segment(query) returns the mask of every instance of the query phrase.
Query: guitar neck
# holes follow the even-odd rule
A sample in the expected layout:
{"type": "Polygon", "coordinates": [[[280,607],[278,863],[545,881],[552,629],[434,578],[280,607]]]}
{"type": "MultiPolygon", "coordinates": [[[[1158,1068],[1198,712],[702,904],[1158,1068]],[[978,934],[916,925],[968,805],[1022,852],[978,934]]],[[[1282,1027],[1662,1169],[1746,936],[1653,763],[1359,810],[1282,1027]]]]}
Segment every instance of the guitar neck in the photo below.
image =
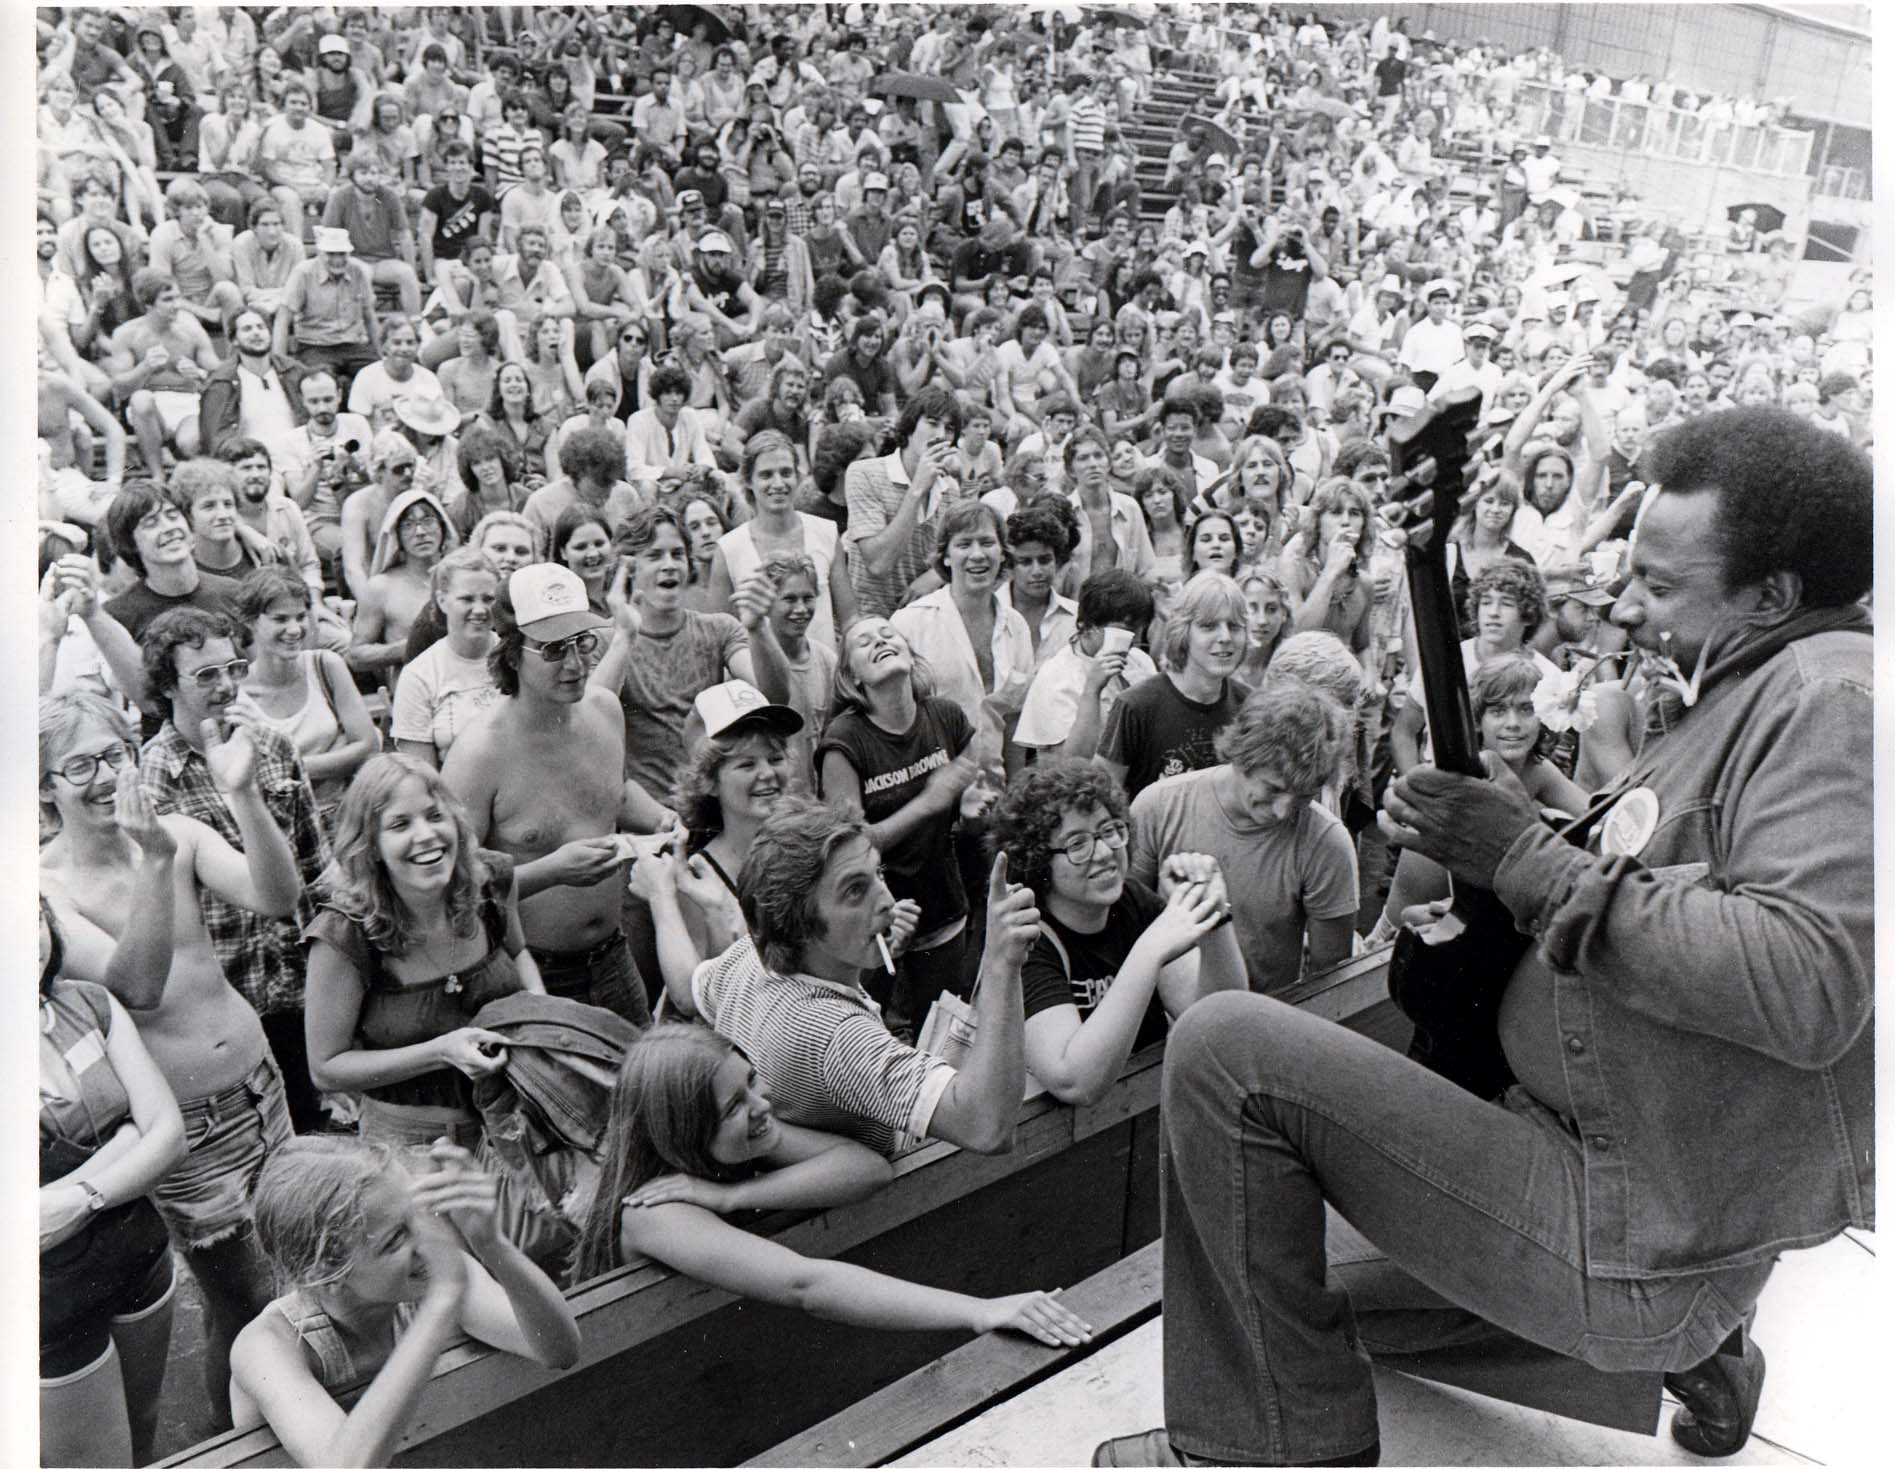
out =
{"type": "Polygon", "coordinates": [[[1476,777],[1484,773],[1460,647],[1459,621],[1446,560],[1446,539],[1435,536],[1424,550],[1407,549],[1406,561],[1433,763],[1436,767],[1476,777]]]}

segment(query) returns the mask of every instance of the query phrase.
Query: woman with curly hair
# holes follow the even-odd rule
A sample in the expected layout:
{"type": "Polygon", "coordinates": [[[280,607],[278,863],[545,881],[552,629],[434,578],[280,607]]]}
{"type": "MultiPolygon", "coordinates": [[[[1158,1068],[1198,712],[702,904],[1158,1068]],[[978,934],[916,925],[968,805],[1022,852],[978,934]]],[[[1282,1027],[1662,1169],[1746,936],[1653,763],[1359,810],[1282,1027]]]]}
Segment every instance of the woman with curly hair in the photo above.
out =
{"type": "Polygon", "coordinates": [[[768,1090],[741,1049],[706,1027],[661,1023],[633,1043],[620,1070],[603,1145],[604,1170],[572,1269],[575,1285],[618,1267],[654,1262],[742,1297],[805,1310],[824,1318],[877,1329],[970,1331],[1017,1330],[1051,1346],[1078,1345],[1090,1336],[1090,1328],[1045,1291],[986,1299],[914,1284],[841,1261],[810,1259],[722,1217],[761,1209],[818,1208],[861,1200],[890,1181],[890,1164],[859,1142],[781,1121],[773,1114],[768,1090]]]}
{"type": "Polygon", "coordinates": [[[498,1185],[460,1146],[435,1142],[417,1179],[389,1144],[343,1137],[305,1136],[278,1148],[259,1175],[255,1202],[257,1234],[284,1291],[243,1330],[232,1350],[232,1411],[237,1429],[267,1425],[297,1465],[384,1464],[390,1460],[442,1353],[464,1335],[557,1371],[574,1366],[582,1349],[577,1322],[555,1283],[497,1231],[498,1185]]]}
{"type": "MultiPolygon", "coordinates": [[[[1374,545],[1375,512],[1367,490],[1346,478],[1332,477],[1319,486],[1306,511],[1305,527],[1287,541],[1278,559],[1278,572],[1291,597],[1294,626],[1299,631],[1325,629],[1338,635],[1359,657],[1370,657],[1372,592],[1368,572],[1374,545]]],[[[1365,669],[1373,680],[1373,671],[1365,661],[1365,669]]]]}
{"type": "Polygon", "coordinates": [[[1215,860],[1195,854],[1174,854],[1160,873],[1160,893],[1129,879],[1129,827],[1125,797],[1109,773],[1092,762],[1056,760],[1026,768],[1013,779],[989,815],[988,842],[993,853],[1006,853],[1009,874],[1032,889],[1041,917],[1040,934],[1027,954],[1021,974],[1026,1068],[1058,1100],[1073,1105],[1096,1104],[1117,1078],[1131,1052],[1161,1042],[1168,1024],[1205,992],[1244,987],[1243,961],[1223,920],[1229,906],[1215,860]]]}
{"type": "Polygon", "coordinates": [[[472,1150],[480,1142],[481,1122],[471,1103],[472,1083],[506,1065],[502,1037],[466,1023],[486,1002],[520,991],[544,992],[536,961],[524,946],[511,858],[476,848],[463,809],[438,772],[410,756],[384,753],[364,764],[337,812],[334,857],[320,911],[307,927],[307,1031],[312,1079],[321,1090],[363,1092],[361,1135],[400,1145],[425,1146],[443,1135],[472,1150]]]}

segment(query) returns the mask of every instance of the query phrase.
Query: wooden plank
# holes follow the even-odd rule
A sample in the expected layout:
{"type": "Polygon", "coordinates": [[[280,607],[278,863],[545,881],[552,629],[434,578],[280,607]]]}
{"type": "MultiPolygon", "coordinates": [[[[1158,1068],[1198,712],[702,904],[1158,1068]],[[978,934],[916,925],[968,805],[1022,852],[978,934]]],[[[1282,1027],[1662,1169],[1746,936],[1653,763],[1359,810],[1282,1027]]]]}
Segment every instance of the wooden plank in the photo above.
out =
{"type": "Polygon", "coordinates": [[[1155,1242],[1066,1291],[1064,1301],[1095,1328],[1092,1342],[1080,1348],[1051,1348],[1016,1334],[989,1333],[913,1372],[828,1419],[747,1461],[748,1465],[879,1465],[899,1457],[1069,1366],[1157,1315],[1161,1296],[1161,1245],[1155,1242]]]}
{"type": "MultiPolygon", "coordinates": [[[[857,1204],[813,1214],[776,1216],[763,1229],[803,1255],[830,1259],[934,1213],[946,1203],[1029,1170],[1074,1145],[1074,1111],[1043,1095],[1025,1104],[1011,1152],[981,1156],[942,1142],[930,1142],[897,1159],[895,1183],[857,1204]]],[[[730,1307],[734,1297],[658,1265],[617,1270],[568,1292],[582,1331],[581,1371],[730,1307]]],[[[423,1400],[400,1443],[405,1450],[562,1381],[559,1375],[465,1339],[444,1353],[423,1400]]],[[[271,1432],[261,1428],[222,1434],[164,1460],[161,1467],[275,1465],[289,1462],[271,1432]]],[[[1128,1088],[1155,1101],[1161,1047],[1134,1057],[1115,1092],[1128,1088]]]]}
{"type": "MultiPolygon", "coordinates": [[[[972,1339],[967,1332],[874,1332],[748,1301],[739,1302],[556,1383],[535,1396],[401,1453],[403,1469],[472,1463],[713,1465],[738,1463],[972,1339]]],[[[985,1296],[1073,1285],[1122,1257],[1122,1185],[1129,1156],[1129,1126],[1087,1141],[847,1253],[848,1262],[924,1284],[985,1296]]]]}

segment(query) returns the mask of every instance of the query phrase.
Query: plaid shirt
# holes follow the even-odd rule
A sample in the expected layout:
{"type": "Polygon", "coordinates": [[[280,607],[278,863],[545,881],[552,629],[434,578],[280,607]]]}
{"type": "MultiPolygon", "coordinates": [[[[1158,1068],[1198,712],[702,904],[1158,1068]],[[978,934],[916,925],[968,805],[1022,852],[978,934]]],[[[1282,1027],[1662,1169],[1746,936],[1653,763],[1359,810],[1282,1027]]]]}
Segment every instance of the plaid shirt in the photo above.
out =
{"type": "Polygon", "coordinates": [[[814,224],[813,205],[801,194],[800,189],[792,189],[778,196],[784,203],[786,230],[787,236],[799,238],[808,233],[814,224]]]}
{"type": "MultiPolygon", "coordinates": [[[[294,746],[280,734],[253,726],[250,731],[256,750],[255,781],[272,816],[289,841],[306,888],[293,918],[271,918],[251,912],[200,888],[198,906],[213,949],[229,982],[263,1015],[302,1007],[305,981],[301,926],[315,914],[314,887],[332,857],[329,841],[318,820],[314,795],[294,746]]],[[[202,754],[187,743],[170,720],[144,747],[140,763],[140,782],[158,814],[174,812],[202,821],[240,851],[243,847],[239,827],[202,754]]]]}

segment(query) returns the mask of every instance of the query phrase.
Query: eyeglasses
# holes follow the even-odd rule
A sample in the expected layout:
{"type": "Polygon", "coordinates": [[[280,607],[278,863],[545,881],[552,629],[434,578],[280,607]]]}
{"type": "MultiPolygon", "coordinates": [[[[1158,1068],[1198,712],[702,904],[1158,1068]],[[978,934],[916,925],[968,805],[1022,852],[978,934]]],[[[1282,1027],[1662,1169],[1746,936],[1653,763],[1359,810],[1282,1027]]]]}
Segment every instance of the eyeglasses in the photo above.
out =
{"type": "Polygon", "coordinates": [[[550,664],[564,663],[570,651],[576,650],[582,658],[590,657],[598,648],[600,641],[599,635],[593,631],[586,631],[567,638],[549,642],[535,642],[530,639],[525,640],[525,646],[550,664]]]}
{"type": "Polygon", "coordinates": [[[120,744],[96,754],[76,757],[52,772],[73,787],[85,787],[94,780],[101,765],[115,771],[136,758],[129,746],[120,744]]]}
{"type": "Polygon", "coordinates": [[[250,660],[240,658],[225,664],[201,667],[184,676],[200,690],[209,690],[215,687],[226,674],[233,683],[242,683],[250,670],[250,660]]]}
{"type": "Polygon", "coordinates": [[[1074,833],[1059,848],[1074,866],[1083,866],[1091,861],[1099,844],[1103,844],[1109,852],[1117,852],[1124,849],[1129,839],[1129,827],[1125,822],[1112,820],[1094,832],[1074,833]]]}

